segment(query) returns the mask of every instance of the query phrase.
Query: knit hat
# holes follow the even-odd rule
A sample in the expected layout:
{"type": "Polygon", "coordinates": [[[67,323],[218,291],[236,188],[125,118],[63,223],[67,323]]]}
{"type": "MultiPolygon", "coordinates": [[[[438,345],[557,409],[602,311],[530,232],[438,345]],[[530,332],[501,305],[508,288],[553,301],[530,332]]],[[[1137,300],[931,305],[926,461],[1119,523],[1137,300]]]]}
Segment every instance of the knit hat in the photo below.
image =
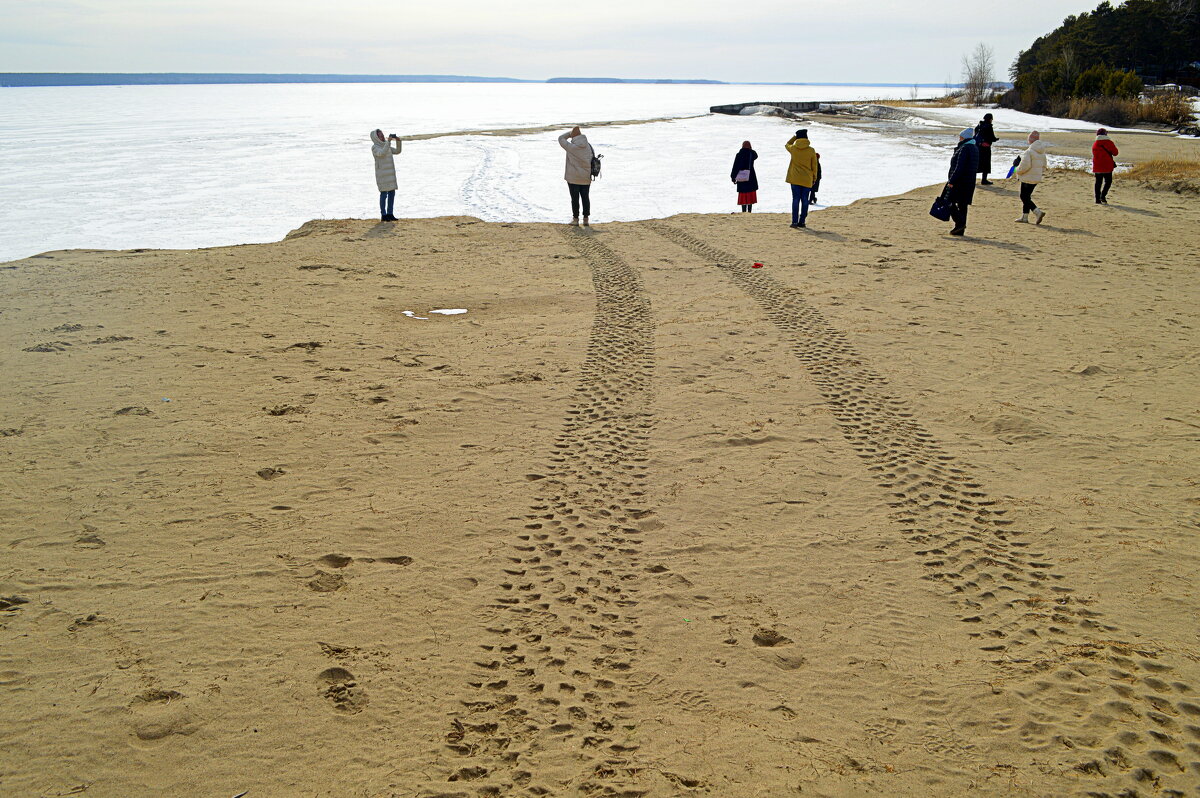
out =
{"type": "Polygon", "coordinates": [[[1107,135],[1108,132],[1107,129],[1102,127],[1097,130],[1097,135],[1107,135]]]}
{"type": "Polygon", "coordinates": [[[993,114],[990,113],[986,113],[983,118],[984,121],[992,121],[993,119],[993,114]]]}
{"type": "Polygon", "coordinates": [[[960,139],[969,139],[974,137],[975,133],[973,128],[968,127],[963,129],[960,133],[959,136],[960,139]]]}
{"type": "Polygon", "coordinates": [[[808,138],[808,133],[807,129],[798,129],[795,134],[796,138],[808,138]]]}

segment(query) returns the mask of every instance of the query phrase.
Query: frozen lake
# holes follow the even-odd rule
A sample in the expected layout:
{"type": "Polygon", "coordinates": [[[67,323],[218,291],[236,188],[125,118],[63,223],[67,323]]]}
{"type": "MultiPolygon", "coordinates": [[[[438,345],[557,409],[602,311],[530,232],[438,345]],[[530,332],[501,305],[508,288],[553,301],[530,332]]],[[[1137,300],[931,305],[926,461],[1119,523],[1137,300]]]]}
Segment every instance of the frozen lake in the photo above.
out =
{"type": "MultiPolygon", "coordinates": [[[[759,153],[760,211],[785,211],[789,206],[784,145],[796,124],[768,118],[705,115],[710,105],[759,100],[846,100],[909,96],[905,88],[812,86],[547,84],[311,84],[28,88],[0,88],[0,261],[66,248],[186,248],[276,240],[311,218],[378,217],[368,133],[376,127],[405,136],[581,124],[597,121],[663,119],[667,121],[596,128],[587,133],[596,150],[605,156],[603,176],[592,189],[594,222],[655,218],[682,212],[726,212],[737,210],[729,166],[742,140],[749,139],[759,153]]],[[[396,216],[419,217],[465,214],[496,221],[565,221],[569,208],[557,133],[540,132],[510,136],[486,134],[443,136],[407,142],[396,162],[400,186],[396,199],[396,216]]],[[[813,124],[808,127],[827,176],[819,200],[826,205],[900,192],[944,179],[948,151],[914,141],[813,124]]]]}

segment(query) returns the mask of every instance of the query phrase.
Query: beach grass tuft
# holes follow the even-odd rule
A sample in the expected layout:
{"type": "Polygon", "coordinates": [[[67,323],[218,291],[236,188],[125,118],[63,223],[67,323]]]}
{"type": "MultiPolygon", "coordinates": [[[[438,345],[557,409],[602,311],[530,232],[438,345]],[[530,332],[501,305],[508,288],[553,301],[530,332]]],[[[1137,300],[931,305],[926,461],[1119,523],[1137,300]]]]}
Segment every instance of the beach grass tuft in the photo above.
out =
{"type": "Polygon", "coordinates": [[[948,94],[940,97],[913,100],[893,99],[877,99],[865,101],[866,104],[879,105],[893,107],[933,108],[956,107],[962,103],[962,94],[948,94]]]}
{"type": "Polygon", "coordinates": [[[1180,158],[1160,158],[1146,161],[1133,166],[1128,173],[1129,177],[1140,180],[1155,181],[1200,180],[1200,160],[1180,158]]]}
{"type": "Polygon", "coordinates": [[[1140,182],[1150,189],[1171,191],[1179,194],[1200,195],[1200,160],[1178,157],[1154,159],[1137,164],[1129,170],[1128,176],[1140,182]]]}

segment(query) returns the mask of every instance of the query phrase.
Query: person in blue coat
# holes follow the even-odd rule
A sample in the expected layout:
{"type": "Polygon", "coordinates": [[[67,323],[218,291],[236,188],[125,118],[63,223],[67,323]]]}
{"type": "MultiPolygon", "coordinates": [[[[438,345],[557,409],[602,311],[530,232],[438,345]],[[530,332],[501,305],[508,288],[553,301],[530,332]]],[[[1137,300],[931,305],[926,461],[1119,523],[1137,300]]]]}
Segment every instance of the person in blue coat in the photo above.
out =
{"type": "Polygon", "coordinates": [[[736,155],[731,172],[731,180],[735,183],[738,193],[738,202],[742,212],[752,212],[752,207],[757,201],[758,182],[754,166],[754,162],[758,157],[757,153],[752,149],[750,141],[744,141],[741,148],[736,155]],[[738,181],[739,176],[748,176],[746,180],[738,181]]]}
{"type": "Polygon", "coordinates": [[[968,209],[972,202],[975,189],[975,178],[979,161],[978,148],[974,140],[974,128],[966,128],[959,133],[959,141],[952,155],[945,192],[950,202],[950,212],[955,225],[950,232],[951,235],[960,236],[964,235],[967,221],[968,209]]]}

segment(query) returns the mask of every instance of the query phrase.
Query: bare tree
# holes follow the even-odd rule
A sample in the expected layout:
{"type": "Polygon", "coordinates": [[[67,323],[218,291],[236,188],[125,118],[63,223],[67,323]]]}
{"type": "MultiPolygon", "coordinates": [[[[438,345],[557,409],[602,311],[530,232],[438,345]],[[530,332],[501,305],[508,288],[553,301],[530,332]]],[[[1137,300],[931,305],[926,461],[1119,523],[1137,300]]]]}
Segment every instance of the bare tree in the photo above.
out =
{"type": "Polygon", "coordinates": [[[971,53],[963,56],[962,61],[962,70],[964,89],[964,98],[969,103],[976,104],[984,101],[989,93],[994,77],[994,53],[993,48],[983,43],[979,43],[971,53]]]}
{"type": "Polygon", "coordinates": [[[1059,78],[1064,94],[1070,94],[1081,70],[1074,48],[1070,44],[1062,47],[1058,61],[1059,78]]]}

